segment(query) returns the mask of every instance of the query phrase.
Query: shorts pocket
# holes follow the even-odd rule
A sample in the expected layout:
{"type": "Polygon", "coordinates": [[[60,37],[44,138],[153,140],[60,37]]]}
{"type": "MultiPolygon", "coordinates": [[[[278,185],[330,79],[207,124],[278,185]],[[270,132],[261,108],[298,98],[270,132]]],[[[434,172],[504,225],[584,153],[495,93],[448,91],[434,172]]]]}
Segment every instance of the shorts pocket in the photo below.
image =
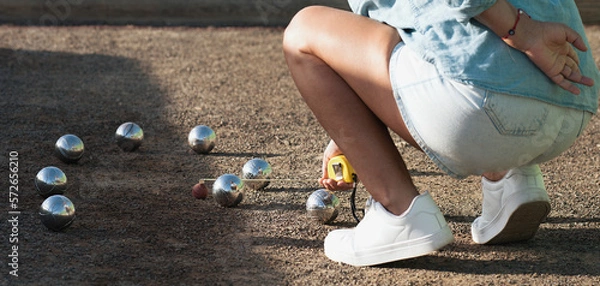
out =
{"type": "Polygon", "coordinates": [[[535,134],[540,131],[547,118],[549,111],[545,104],[533,99],[487,91],[485,97],[483,105],[484,110],[500,134],[504,135],[519,136],[530,136],[535,134]]]}

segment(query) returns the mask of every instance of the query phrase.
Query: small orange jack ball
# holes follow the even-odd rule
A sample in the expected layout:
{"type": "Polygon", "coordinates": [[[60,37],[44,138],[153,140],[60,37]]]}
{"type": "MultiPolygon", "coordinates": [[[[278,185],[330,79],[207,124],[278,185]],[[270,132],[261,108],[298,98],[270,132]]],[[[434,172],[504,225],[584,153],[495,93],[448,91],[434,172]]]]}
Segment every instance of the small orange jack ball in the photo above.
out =
{"type": "Polygon", "coordinates": [[[205,199],[208,197],[209,191],[205,184],[203,183],[198,183],[194,185],[192,189],[192,194],[195,198],[200,199],[205,199]]]}

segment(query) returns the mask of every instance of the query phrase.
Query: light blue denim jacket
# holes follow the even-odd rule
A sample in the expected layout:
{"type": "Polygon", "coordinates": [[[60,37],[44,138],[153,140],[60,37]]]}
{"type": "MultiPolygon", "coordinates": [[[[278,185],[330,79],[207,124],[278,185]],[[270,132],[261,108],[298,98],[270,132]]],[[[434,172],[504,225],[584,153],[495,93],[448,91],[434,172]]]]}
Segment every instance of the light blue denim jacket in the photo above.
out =
{"type": "MultiPolygon", "coordinates": [[[[582,91],[580,95],[576,96],[562,89],[547,77],[522,53],[508,46],[494,33],[472,18],[492,6],[497,0],[348,0],[353,12],[388,24],[396,28],[406,45],[436,66],[442,75],[451,79],[494,91],[534,98],[558,105],[596,113],[598,109],[598,98],[600,87],[600,73],[592,57],[590,49],[586,52],[578,52],[582,73],[595,80],[594,87],[579,86],[582,91]]],[[[545,0],[541,1],[521,0],[509,0],[514,6],[522,9],[534,19],[541,21],[561,22],[571,27],[584,37],[585,43],[589,46],[578,10],[573,0],[545,0]]]]}

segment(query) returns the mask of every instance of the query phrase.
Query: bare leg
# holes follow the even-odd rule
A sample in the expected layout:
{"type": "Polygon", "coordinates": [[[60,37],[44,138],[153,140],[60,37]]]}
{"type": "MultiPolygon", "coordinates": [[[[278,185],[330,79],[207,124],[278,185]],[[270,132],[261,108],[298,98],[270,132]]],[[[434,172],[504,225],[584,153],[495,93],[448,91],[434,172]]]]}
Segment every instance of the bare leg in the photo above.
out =
{"type": "Polygon", "coordinates": [[[291,74],[302,96],[323,127],[344,153],[355,169],[369,193],[389,211],[397,215],[404,212],[418,193],[413,183],[406,166],[388,131],[388,127],[408,142],[416,146],[401,117],[392,93],[388,68],[391,52],[400,40],[396,30],[382,23],[348,12],[325,7],[310,7],[303,10],[296,15],[286,30],[284,38],[284,51],[291,74]]]}
{"type": "Polygon", "coordinates": [[[501,179],[506,175],[508,171],[503,171],[501,172],[487,172],[482,175],[484,177],[490,181],[497,181],[501,179]]]}

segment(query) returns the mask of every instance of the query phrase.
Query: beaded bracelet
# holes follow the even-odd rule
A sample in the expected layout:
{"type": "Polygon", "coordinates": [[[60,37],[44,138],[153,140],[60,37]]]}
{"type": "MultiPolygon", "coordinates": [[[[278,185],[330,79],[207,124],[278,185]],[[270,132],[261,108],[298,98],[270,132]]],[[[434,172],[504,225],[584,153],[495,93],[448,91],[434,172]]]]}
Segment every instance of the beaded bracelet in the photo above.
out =
{"type": "MultiPolygon", "coordinates": [[[[511,36],[515,34],[515,30],[520,20],[521,16],[521,15],[525,13],[521,8],[517,9],[517,17],[513,26],[508,32],[507,35],[503,36],[502,39],[506,39],[510,36],[511,36]]],[[[527,16],[531,18],[529,15],[527,16]]]]}

